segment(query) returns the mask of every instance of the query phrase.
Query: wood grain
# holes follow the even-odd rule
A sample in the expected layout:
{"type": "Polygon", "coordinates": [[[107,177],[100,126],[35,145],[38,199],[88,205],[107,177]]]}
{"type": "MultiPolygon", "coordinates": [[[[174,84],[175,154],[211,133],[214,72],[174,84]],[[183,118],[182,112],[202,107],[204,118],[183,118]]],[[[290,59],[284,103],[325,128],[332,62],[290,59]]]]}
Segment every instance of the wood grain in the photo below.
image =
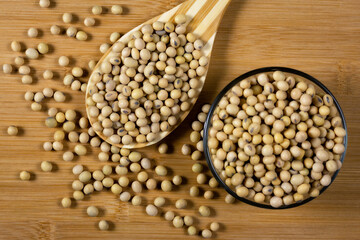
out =
{"type": "MultiPolygon", "coordinates": [[[[204,226],[215,219],[224,225],[216,235],[217,239],[360,239],[360,182],[359,178],[360,116],[360,16],[358,12],[360,2],[355,0],[290,1],[234,0],[230,5],[221,23],[215,43],[209,74],[199,101],[210,102],[224,86],[240,74],[255,68],[274,65],[292,67],[308,73],[321,80],[335,95],[343,108],[349,128],[349,145],[344,165],[337,179],[327,191],[317,199],[299,208],[278,211],[261,209],[239,203],[228,205],[223,202],[224,190],[218,190],[219,197],[214,200],[209,200],[189,198],[187,192],[189,186],[194,183],[195,175],[189,171],[193,161],[180,155],[180,145],[188,142],[190,120],[195,119],[200,102],[186,121],[165,140],[173,145],[174,151],[167,155],[157,155],[155,146],[147,148],[143,151],[159,163],[169,166],[173,173],[187,176],[188,184],[165,196],[173,203],[178,198],[191,199],[194,207],[203,204],[212,206],[217,215],[207,218],[198,218],[198,226],[204,226]]],[[[30,66],[36,69],[37,83],[30,86],[23,86],[18,75],[0,75],[0,239],[197,239],[184,235],[184,229],[175,229],[161,218],[145,216],[144,207],[134,207],[120,202],[110,193],[95,194],[70,209],[59,208],[60,199],[71,194],[71,182],[74,178],[70,171],[74,163],[84,163],[92,170],[104,165],[97,160],[96,151],[71,163],[60,160],[61,153],[50,153],[41,151],[42,142],[50,140],[54,131],[44,127],[45,112],[36,113],[29,110],[29,104],[22,99],[26,90],[38,91],[47,86],[66,91],[70,100],[63,104],[57,104],[51,101],[45,104],[65,109],[76,109],[84,114],[84,94],[63,87],[60,76],[53,80],[44,80],[39,76],[47,68],[54,70],[61,76],[70,69],[59,68],[56,62],[60,55],[73,56],[74,64],[85,67],[90,59],[102,57],[97,48],[101,43],[108,40],[109,34],[115,30],[124,33],[143,22],[179,4],[181,0],[158,0],[106,1],[107,7],[114,3],[126,5],[126,14],[122,16],[104,15],[97,18],[101,24],[93,28],[83,27],[79,20],[75,25],[91,33],[91,41],[81,42],[62,36],[49,35],[49,27],[55,23],[64,26],[60,21],[62,12],[75,12],[81,20],[90,14],[91,5],[104,3],[98,0],[56,0],[56,6],[50,9],[40,9],[36,0],[1,0],[0,5],[0,64],[12,62],[16,55],[10,51],[10,41],[20,40],[30,47],[42,41],[50,43],[53,47],[52,53],[39,60],[30,61],[30,66]],[[88,218],[85,213],[85,206],[94,205],[101,207],[103,218],[115,223],[111,232],[99,232],[95,226],[99,218],[88,218]],[[39,172],[41,160],[49,160],[57,164],[58,170],[53,173],[39,172]],[[19,182],[18,173],[24,168],[36,173],[36,180],[29,182],[19,182]],[[29,40],[25,33],[30,26],[43,29],[42,38],[29,40]],[[6,129],[9,124],[21,125],[22,136],[12,137],[6,136],[6,129]]],[[[143,194],[150,202],[157,195],[165,195],[157,190],[143,194]]],[[[193,209],[183,211],[194,216],[199,216],[193,209]]]]}

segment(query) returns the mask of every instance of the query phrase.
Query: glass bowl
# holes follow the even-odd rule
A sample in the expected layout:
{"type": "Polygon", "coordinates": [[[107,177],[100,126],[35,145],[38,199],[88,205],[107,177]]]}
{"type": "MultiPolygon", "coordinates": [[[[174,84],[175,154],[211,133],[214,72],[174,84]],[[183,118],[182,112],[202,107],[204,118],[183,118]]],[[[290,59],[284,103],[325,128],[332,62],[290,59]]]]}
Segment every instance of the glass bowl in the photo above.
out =
{"type": "MultiPolygon", "coordinates": [[[[342,125],[346,132],[343,143],[345,147],[345,151],[341,154],[340,160],[343,164],[347,147],[347,128],[343,112],[338,102],[332,93],[319,81],[313,77],[303,72],[294,69],[283,67],[264,67],[266,68],[261,68],[250,71],[238,77],[227,85],[217,96],[211,106],[204,126],[203,138],[204,150],[205,155],[207,163],[212,173],[215,178],[224,189],[235,198],[241,201],[254,206],[263,208],[272,209],[284,209],[296,207],[304,204],[314,199],[316,197],[308,197],[301,201],[293,203],[289,205],[282,205],[281,207],[277,208],[272,207],[270,204],[262,203],[258,203],[254,201],[247,198],[239,197],[234,190],[225,184],[224,180],[220,177],[220,173],[215,168],[212,160],[208,145],[209,134],[209,130],[211,126],[213,114],[220,101],[228,91],[242,80],[246,79],[253,76],[263,73],[271,73],[275,71],[280,71],[284,72],[287,76],[290,75],[294,76],[308,83],[314,83],[317,92],[324,94],[329,94],[333,98],[334,104],[338,111],[339,115],[342,120],[342,125]]],[[[331,184],[335,179],[337,175],[341,168],[333,173],[330,184],[321,188],[319,195],[325,191],[331,184]]]]}

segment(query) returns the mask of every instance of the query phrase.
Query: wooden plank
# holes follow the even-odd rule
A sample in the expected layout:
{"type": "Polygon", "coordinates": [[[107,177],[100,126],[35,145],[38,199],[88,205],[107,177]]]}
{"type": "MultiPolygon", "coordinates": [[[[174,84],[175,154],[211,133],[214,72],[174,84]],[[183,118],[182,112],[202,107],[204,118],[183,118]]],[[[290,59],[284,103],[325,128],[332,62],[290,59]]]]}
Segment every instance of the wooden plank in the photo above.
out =
{"type": "MultiPolygon", "coordinates": [[[[241,1],[233,0],[225,14],[216,37],[209,73],[203,91],[193,112],[177,130],[166,139],[176,149],[169,155],[158,155],[155,146],[144,149],[145,153],[154,157],[156,162],[169,166],[175,174],[187,175],[188,184],[171,193],[165,194],[159,191],[143,192],[149,202],[159,195],[165,196],[173,204],[176,199],[183,198],[191,200],[193,208],[181,212],[195,216],[199,216],[194,209],[202,204],[212,206],[217,215],[207,218],[197,217],[199,226],[203,227],[215,220],[223,224],[222,230],[216,234],[217,239],[357,239],[360,234],[360,182],[358,175],[360,168],[359,160],[360,134],[360,47],[360,17],[358,13],[360,2],[355,0],[290,1],[266,0],[241,1]],[[335,182],[324,194],[314,201],[295,209],[276,211],[260,209],[239,202],[232,206],[224,203],[225,192],[219,188],[217,199],[190,198],[187,193],[189,186],[195,183],[195,174],[189,172],[193,161],[179,154],[181,145],[189,142],[190,125],[202,103],[211,101],[222,88],[233,79],[244,72],[263,66],[288,66],[307,72],[320,80],[335,94],[345,113],[349,129],[349,144],[344,166],[335,182]]],[[[95,194],[71,209],[63,209],[59,206],[61,197],[71,195],[71,182],[74,178],[70,170],[75,163],[84,163],[92,170],[104,165],[97,160],[96,151],[71,163],[61,161],[61,153],[49,153],[41,151],[42,143],[51,139],[54,130],[44,127],[45,114],[30,111],[29,104],[22,99],[26,90],[38,91],[48,86],[65,91],[72,100],[61,105],[51,101],[45,105],[66,109],[76,109],[84,114],[83,93],[76,93],[62,86],[62,79],[44,80],[40,77],[44,69],[52,69],[61,77],[68,69],[57,67],[57,58],[62,55],[73,56],[78,66],[85,67],[90,59],[102,57],[97,48],[106,40],[112,31],[119,31],[123,33],[182,2],[178,0],[165,1],[157,0],[107,1],[105,5],[118,4],[126,5],[126,14],[121,16],[108,15],[96,16],[100,25],[93,28],[83,27],[82,20],[90,14],[91,5],[104,3],[96,0],[56,0],[56,8],[40,9],[36,0],[1,0],[0,5],[0,64],[11,63],[16,55],[10,51],[10,41],[15,40],[23,41],[28,46],[34,46],[40,42],[49,42],[53,47],[53,52],[42,59],[31,61],[30,66],[36,69],[37,83],[30,86],[23,86],[18,75],[0,75],[0,239],[173,239],[197,239],[184,235],[184,229],[175,229],[161,218],[145,216],[144,207],[135,207],[120,202],[110,193],[95,194]],[[62,12],[75,12],[81,20],[74,25],[91,33],[91,41],[82,42],[62,36],[51,36],[48,28],[53,24],[70,26],[61,22],[62,12]],[[108,232],[99,232],[95,226],[99,218],[88,218],[85,213],[85,207],[90,205],[100,206],[103,217],[115,223],[113,230],[108,232]],[[42,160],[49,160],[56,163],[58,170],[53,173],[41,173],[39,165],[42,160]],[[36,180],[31,182],[19,182],[18,177],[19,170],[27,169],[36,173],[36,180]],[[23,136],[11,137],[6,135],[6,127],[11,124],[22,126],[23,136]],[[42,38],[29,39],[25,33],[30,26],[43,29],[42,38]]]]}

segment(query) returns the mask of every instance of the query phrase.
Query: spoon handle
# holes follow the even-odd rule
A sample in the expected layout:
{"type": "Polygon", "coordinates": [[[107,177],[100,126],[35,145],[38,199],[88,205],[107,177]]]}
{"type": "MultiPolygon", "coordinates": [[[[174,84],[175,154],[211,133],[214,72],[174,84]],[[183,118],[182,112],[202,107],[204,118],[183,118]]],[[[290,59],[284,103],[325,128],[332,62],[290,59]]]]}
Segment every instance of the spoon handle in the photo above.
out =
{"type": "Polygon", "coordinates": [[[207,41],[211,36],[213,34],[217,31],[218,26],[225,11],[231,0],[191,0],[183,4],[188,4],[183,8],[188,8],[186,15],[190,16],[192,20],[188,25],[188,29],[195,34],[202,37],[204,41],[207,41]]]}

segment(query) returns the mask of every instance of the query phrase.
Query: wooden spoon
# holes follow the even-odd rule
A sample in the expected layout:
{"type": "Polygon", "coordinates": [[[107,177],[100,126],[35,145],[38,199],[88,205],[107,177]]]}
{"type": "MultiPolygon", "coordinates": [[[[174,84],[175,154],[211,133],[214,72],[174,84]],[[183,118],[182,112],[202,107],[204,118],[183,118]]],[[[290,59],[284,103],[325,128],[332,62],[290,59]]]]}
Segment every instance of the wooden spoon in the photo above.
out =
{"type": "MultiPolygon", "coordinates": [[[[225,11],[231,0],[189,0],[162,14],[136,27],[124,35],[118,40],[125,44],[131,40],[132,34],[146,24],[151,24],[156,21],[167,22],[174,22],[175,15],[184,14],[188,17],[187,28],[187,32],[191,32],[204,42],[204,46],[202,50],[203,55],[208,57],[210,59],[214,41],[219,24],[225,11]]],[[[152,142],[138,143],[134,142],[128,145],[118,144],[113,143],[101,132],[95,131],[102,139],[111,144],[119,147],[130,148],[140,148],[154,144],[160,141],[173,131],[186,117],[191,110],[198,98],[199,94],[190,101],[191,107],[187,112],[183,112],[176,125],[171,127],[169,131],[160,132],[155,140],[151,141],[152,142]]],[[[111,47],[99,61],[95,67],[89,79],[86,94],[86,99],[90,96],[89,91],[94,85],[93,76],[99,69],[103,61],[108,60],[115,55],[111,47]]],[[[96,118],[90,117],[89,112],[89,107],[86,103],[86,109],[89,121],[91,125],[99,120],[96,118]]],[[[206,75],[199,78],[201,85],[197,90],[201,91],[205,81],[206,75]]]]}

